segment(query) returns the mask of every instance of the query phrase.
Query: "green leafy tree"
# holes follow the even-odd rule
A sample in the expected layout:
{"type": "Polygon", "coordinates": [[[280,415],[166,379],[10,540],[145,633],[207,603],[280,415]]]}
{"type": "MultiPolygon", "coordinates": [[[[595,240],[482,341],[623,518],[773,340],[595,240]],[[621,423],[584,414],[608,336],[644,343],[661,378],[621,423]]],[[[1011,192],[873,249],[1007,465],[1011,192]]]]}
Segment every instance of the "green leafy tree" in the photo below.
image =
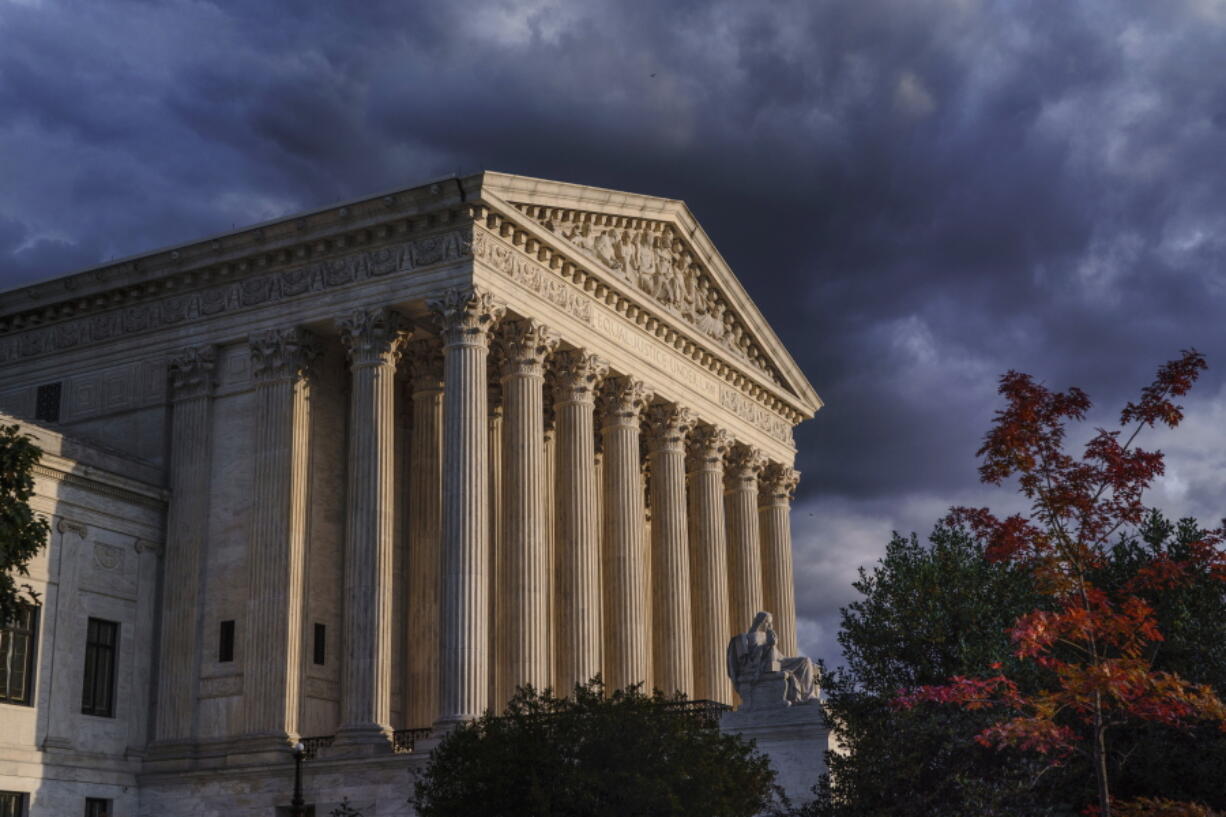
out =
{"type": "Polygon", "coordinates": [[[421,817],[603,817],[749,817],[782,807],[768,759],[739,736],[720,734],[703,716],[683,709],[684,698],[642,694],[637,686],[607,694],[598,677],[565,699],[527,687],[519,689],[502,716],[487,715],[454,729],[431,754],[429,764],[415,785],[414,805],[421,817]]]}
{"type": "MultiPolygon", "coordinates": [[[[853,585],[864,597],[844,609],[839,639],[847,664],[824,678],[827,711],[849,753],[830,756],[831,774],[807,814],[824,817],[907,817],[914,815],[1071,815],[1094,794],[1094,774],[1085,759],[1074,755],[1055,768],[1030,753],[984,747],[972,737],[995,720],[995,714],[934,704],[903,708],[892,705],[899,689],[934,683],[999,662],[1025,693],[1039,688],[1044,678],[1030,665],[1016,660],[1008,632],[1017,617],[1044,604],[1030,574],[1015,564],[985,559],[987,545],[963,530],[937,526],[926,547],[915,538],[894,537],[881,561],[853,585]]],[[[1210,725],[1187,730],[1147,723],[1118,731],[1109,760],[1120,798],[1166,797],[1226,808],[1226,736],[1210,725]]],[[[1165,639],[1151,646],[1154,667],[1218,689],[1226,689],[1226,588],[1204,567],[1192,580],[1145,592],[1165,639]]],[[[1093,581],[1108,590],[1124,585],[1140,566],[1164,559],[1181,561],[1205,534],[1193,519],[1172,523],[1154,512],[1135,535],[1119,540],[1093,581]]]]}
{"type": "Polygon", "coordinates": [[[18,425],[0,426],[0,621],[9,621],[21,605],[37,601],[37,596],[29,584],[19,584],[18,577],[28,576],[28,563],[46,543],[49,531],[48,522],[34,514],[29,503],[34,491],[33,468],[43,454],[28,434],[24,434],[18,425]]]}

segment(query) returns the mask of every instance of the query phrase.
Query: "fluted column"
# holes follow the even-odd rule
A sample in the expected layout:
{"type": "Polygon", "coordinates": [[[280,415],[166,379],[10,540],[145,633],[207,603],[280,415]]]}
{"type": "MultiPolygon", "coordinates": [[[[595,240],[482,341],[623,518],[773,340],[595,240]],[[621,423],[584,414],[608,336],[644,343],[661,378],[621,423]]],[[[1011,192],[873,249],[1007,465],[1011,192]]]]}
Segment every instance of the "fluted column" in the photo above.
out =
{"type": "Polygon", "coordinates": [[[556,667],[555,689],[566,694],[578,683],[584,683],[600,672],[602,647],[599,533],[595,509],[594,437],[593,425],[595,389],[607,371],[606,363],[580,349],[558,353],[555,366],[556,386],[557,441],[556,477],[558,572],[556,667]]]}
{"type": "Polygon", "coordinates": [[[173,358],[169,365],[173,406],[169,476],[170,495],[164,563],[161,626],[155,740],[163,744],[190,741],[195,733],[195,707],[197,687],[196,657],[200,649],[198,634],[200,565],[207,532],[212,434],[211,399],[214,387],[215,347],[206,346],[184,350],[173,358]]]}
{"type": "Polygon", "coordinates": [[[688,531],[685,476],[685,442],[694,422],[692,412],[676,405],[654,405],[647,412],[647,434],[652,477],[651,493],[652,591],[653,628],[652,635],[652,666],[654,686],[669,694],[678,691],[693,697],[693,641],[692,636],[688,531]]]}
{"type": "Polygon", "coordinates": [[[338,744],[383,744],[391,730],[391,699],[392,599],[394,527],[393,475],[396,369],[408,333],[404,318],[387,309],[359,310],[339,321],[342,342],[348,350],[351,372],[348,461],[347,525],[345,551],[344,630],[342,678],[341,726],[337,736],[338,744]]]}
{"type": "Polygon", "coordinates": [[[778,646],[785,656],[798,655],[791,532],[790,527],[790,508],[800,476],[799,472],[789,467],[773,462],[765,467],[760,478],[759,493],[759,517],[762,554],[764,609],[772,613],[779,640],[778,646]]]}
{"type": "Polygon", "coordinates": [[[619,689],[635,683],[649,684],[650,644],[646,615],[648,604],[647,581],[647,549],[644,536],[644,499],[640,461],[640,425],[642,414],[652,397],[642,382],[626,377],[611,377],[602,390],[601,419],[604,455],[603,468],[603,540],[602,544],[604,643],[603,677],[609,689],[619,689]]]}
{"type": "Polygon", "coordinates": [[[756,449],[737,443],[729,452],[725,475],[725,502],[728,530],[728,564],[730,580],[730,625],[732,632],[743,632],[748,628],[757,612],[764,609],[759,522],[757,512],[758,477],[764,464],[762,456],[756,449]]]}
{"type": "Polygon", "coordinates": [[[502,390],[504,405],[503,435],[502,532],[502,558],[498,577],[501,608],[496,618],[498,685],[495,702],[502,707],[518,685],[530,684],[539,690],[551,685],[548,646],[549,634],[549,585],[551,578],[547,532],[545,437],[543,402],[545,358],[556,345],[556,337],[535,320],[520,319],[506,322],[500,331],[502,390]]]}
{"type": "Polygon", "coordinates": [[[442,343],[436,338],[417,338],[408,345],[412,379],[412,425],[410,455],[408,530],[409,548],[408,571],[408,642],[406,646],[408,681],[407,721],[413,729],[432,725],[439,715],[437,635],[440,631],[439,592],[441,555],[443,387],[442,343]]]}
{"type": "Polygon", "coordinates": [[[487,388],[487,360],[490,332],[504,311],[488,293],[467,286],[451,290],[430,305],[440,320],[444,345],[444,429],[441,614],[440,724],[444,726],[480,716],[488,705],[489,648],[489,500],[487,388]]]}
{"type": "Polygon", "coordinates": [[[725,649],[735,630],[730,628],[727,534],[724,501],[724,459],[731,441],[725,431],[709,426],[699,426],[690,435],[687,460],[689,511],[689,527],[695,682],[694,697],[732,704],[732,689],[725,666],[725,649]]]}
{"type": "Polygon", "coordinates": [[[489,551],[487,579],[489,624],[487,653],[489,657],[488,700],[490,706],[501,713],[506,703],[506,699],[500,699],[499,676],[507,673],[499,663],[497,622],[503,614],[500,596],[502,561],[502,522],[503,443],[504,411],[501,385],[497,379],[500,364],[495,353],[497,348],[492,346],[487,365],[491,379],[487,391],[487,465],[489,476],[489,551]]]}
{"type": "Polygon", "coordinates": [[[299,328],[262,331],[250,339],[251,369],[254,386],[254,475],[249,538],[247,643],[249,659],[244,669],[244,734],[265,739],[269,746],[286,745],[289,738],[297,735],[300,695],[304,565],[305,560],[310,429],[310,366],[320,353],[315,337],[299,328]]]}
{"type": "Polygon", "coordinates": [[[556,675],[557,568],[558,563],[556,542],[557,520],[555,491],[556,485],[556,415],[553,405],[553,393],[551,372],[547,367],[545,372],[543,442],[544,474],[546,559],[550,576],[547,582],[547,634],[546,645],[548,676],[551,685],[556,675]]]}

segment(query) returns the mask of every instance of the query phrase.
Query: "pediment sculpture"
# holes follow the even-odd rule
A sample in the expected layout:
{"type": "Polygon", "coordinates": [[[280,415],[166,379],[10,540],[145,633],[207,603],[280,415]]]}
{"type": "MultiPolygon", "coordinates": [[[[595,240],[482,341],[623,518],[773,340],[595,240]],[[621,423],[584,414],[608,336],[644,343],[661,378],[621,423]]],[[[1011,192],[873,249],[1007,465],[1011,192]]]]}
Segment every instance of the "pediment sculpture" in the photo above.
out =
{"type": "Polygon", "coordinates": [[[768,612],[758,612],[747,632],[734,636],[727,647],[727,672],[742,702],[741,711],[806,704],[818,700],[817,673],[812,660],[805,656],[784,657],[777,648],[777,635],[773,628],[773,616],[768,612]]]}

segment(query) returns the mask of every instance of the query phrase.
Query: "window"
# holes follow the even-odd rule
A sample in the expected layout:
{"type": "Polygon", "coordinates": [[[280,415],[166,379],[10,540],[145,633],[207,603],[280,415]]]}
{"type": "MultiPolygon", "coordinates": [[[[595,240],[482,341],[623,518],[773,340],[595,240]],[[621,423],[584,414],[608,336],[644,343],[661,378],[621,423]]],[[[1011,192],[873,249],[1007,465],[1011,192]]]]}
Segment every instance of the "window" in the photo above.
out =
{"type": "Polygon", "coordinates": [[[116,660],[119,624],[91,617],[88,622],[82,705],[82,714],[110,717],[114,717],[114,691],[116,671],[116,660]]]}
{"type": "Polygon", "coordinates": [[[85,817],[111,817],[111,800],[100,798],[86,798],[85,803],[85,817]]]}
{"type": "Polygon", "coordinates": [[[235,630],[235,620],[220,621],[218,656],[218,662],[232,662],[234,658],[235,630]]]}
{"type": "Polygon", "coordinates": [[[313,653],[313,663],[317,665],[324,665],[326,661],[326,626],[321,623],[314,623],[314,630],[313,653]]]}
{"type": "Polygon", "coordinates": [[[35,419],[40,421],[59,422],[61,401],[62,383],[56,382],[39,386],[36,393],[35,419]]]}
{"type": "Polygon", "coordinates": [[[24,793],[4,791],[0,793],[0,817],[25,817],[25,804],[26,796],[24,793]]]}
{"type": "MultiPolygon", "coordinates": [[[[36,657],[36,639],[39,607],[26,604],[8,624],[0,628],[0,702],[27,705],[32,703],[36,657]]],[[[0,817],[6,817],[6,812],[0,811],[0,817]]]]}

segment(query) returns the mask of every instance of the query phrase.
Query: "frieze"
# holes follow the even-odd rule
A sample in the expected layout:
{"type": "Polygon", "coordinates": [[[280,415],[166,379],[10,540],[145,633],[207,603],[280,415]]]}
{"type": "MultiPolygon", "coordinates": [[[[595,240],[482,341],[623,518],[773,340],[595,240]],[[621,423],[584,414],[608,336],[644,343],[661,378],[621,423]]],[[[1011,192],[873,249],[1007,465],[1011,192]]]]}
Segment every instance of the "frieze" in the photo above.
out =
{"type": "Polygon", "coordinates": [[[312,292],[317,292],[395,273],[413,272],[423,267],[468,257],[472,251],[468,230],[453,230],[405,242],[314,262],[288,269],[248,276],[242,279],[44,328],[30,330],[0,341],[0,363],[49,353],[254,307],[312,292]]]}
{"type": "Polygon", "coordinates": [[[113,571],[122,568],[124,557],[124,551],[119,547],[102,543],[95,543],[94,548],[94,560],[97,565],[104,570],[113,571]]]}
{"type": "Polygon", "coordinates": [[[761,406],[747,399],[735,391],[725,386],[721,386],[719,398],[720,405],[773,437],[794,446],[792,426],[784,420],[761,406]]]}
{"type": "Polygon", "coordinates": [[[473,256],[506,275],[518,284],[535,293],[551,304],[586,323],[592,323],[593,305],[591,300],[545,269],[502,242],[494,240],[481,230],[475,230],[472,245],[473,256]]]}

